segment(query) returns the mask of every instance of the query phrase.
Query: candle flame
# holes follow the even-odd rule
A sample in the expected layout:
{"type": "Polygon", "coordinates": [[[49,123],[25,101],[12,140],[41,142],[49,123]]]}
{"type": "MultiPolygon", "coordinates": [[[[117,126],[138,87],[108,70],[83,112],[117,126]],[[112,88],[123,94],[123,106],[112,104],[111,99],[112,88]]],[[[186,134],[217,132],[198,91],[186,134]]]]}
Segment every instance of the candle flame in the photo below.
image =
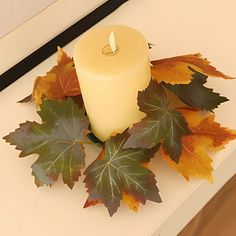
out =
{"type": "Polygon", "coordinates": [[[109,44],[111,49],[113,53],[115,53],[117,49],[116,46],[115,35],[113,30],[110,34],[109,39],[109,44]]]}

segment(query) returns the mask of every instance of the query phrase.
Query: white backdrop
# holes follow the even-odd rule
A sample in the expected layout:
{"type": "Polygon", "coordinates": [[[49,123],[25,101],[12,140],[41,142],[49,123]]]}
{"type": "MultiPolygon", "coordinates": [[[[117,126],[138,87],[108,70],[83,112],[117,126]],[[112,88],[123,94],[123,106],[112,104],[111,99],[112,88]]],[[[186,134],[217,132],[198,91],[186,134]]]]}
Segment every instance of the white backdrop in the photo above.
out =
{"type": "Polygon", "coordinates": [[[13,30],[26,21],[43,10],[51,4],[57,0],[0,0],[0,38],[4,36],[6,34],[13,30]]]}

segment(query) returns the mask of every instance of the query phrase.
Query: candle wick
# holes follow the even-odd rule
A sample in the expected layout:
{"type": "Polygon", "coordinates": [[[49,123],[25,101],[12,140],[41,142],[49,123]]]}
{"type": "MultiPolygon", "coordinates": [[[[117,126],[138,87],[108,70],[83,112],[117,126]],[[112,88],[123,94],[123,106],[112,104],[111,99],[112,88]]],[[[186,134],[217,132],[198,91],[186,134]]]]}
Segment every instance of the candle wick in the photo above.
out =
{"type": "Polygon", "coordinates": [[[113,30],[110,34],[109,39],[109,44],[111,49],[113,53],[115,53],[117,49],[116,44],[114,31],[113,30]]]}

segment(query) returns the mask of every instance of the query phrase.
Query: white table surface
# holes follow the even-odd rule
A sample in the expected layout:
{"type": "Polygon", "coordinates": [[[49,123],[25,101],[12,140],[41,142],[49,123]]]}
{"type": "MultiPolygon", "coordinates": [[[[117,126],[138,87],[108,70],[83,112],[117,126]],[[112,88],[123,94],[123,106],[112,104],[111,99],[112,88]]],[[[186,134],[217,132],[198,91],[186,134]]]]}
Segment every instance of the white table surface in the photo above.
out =
{"type": "MultiPolygon", "coordinates": [[[[214,173],[214,184],[210,184],[204,181],[194,179],[189,182],[185,181],[182,176],[171,170],[161,158],[156,158],[151,165],[157,177],[157,182],[163,202],[162,204],[147,202],[146,206],[141,206],[138,213],[132,213],[123,203],[113,218],[109,217],[107,211],[102,205],[83,209],[83,205],[87,197],[82,176],[72,191],[60,182],[54,185],[51,189],[47,187],[37,188],[34,183],[30,167],[36,158],[36,156],[29,157],[22,159],[17,158],[19,152],[0,138],[0,186],[1,190],[0,201],[0,235],[9,236],[43,236],[53,236],[78,235],[89,236],[96,235],[100,236],[117,235],[147,236],[152,235],[176,235],[187,223],[236,171],[236,162],[235,155],[236,141],[232,142],[223,150],[213,155],[215,172],[214,173]]],[[[172,1],[162,0],[131,0],[98,24],[124,24],[135,28],[144,34],[148,41],[158,45],[151,50],[151,59],[155,59],[183,54],[200,52],[211,60],[213,64],[226,73],[232,75],[236,75],[236,63],[235,59],[236,49],[236,31],[234,25],[236,21],[235,9],[236,5],[234,0],[217,1],[213,0],[201,0],[197,1],[189,0],[172,1]]],[[[19,104],[15,102],[30,93],[35,76],[44,74],[56,62],[56,55],[53,55],[6,89],[0,92],[0,137],[4,136],[18,127],[18,124],[27,120],[39,120],[32,104],[19,104]]],[[[225,126],[236,129],[235,115],[236,93],[236,81],[226,81],[219,79],[211,79],[208,84],[217,91],[227,96],[231,101],[221,105],[215,112],[218,121],[225,126]]],[[[94,154],[97,150],[88,146],[87,150],[89,154],[88,163],[92,161],[94,154]]],[[[71,55],[75,41],[63,48],[71,55]]],[[[11,60],[15,61],[14,55],[5,53],[7,63],[11,60]]],[[[7,45],[7,41],[0,39],[0,48],[7,45]]],[[[60,13],[56,11],[52,11],[56,18],[60,13]]],[[[45,22],[42,14],[41,25],[45,22]]],[[[78,7],[78,3],[74,2],[74,8],[78,7]]],[[[1,64],[3,57],[0,52],[1,64]]],[[[40,31],[43,35],[43,27],[40,31]]]]}

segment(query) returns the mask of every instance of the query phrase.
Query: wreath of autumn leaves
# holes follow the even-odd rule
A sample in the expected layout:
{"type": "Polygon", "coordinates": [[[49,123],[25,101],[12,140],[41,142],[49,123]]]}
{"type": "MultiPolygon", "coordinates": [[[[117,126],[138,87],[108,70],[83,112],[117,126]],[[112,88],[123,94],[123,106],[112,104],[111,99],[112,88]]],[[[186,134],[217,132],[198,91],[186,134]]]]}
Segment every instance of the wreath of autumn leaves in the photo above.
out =
{"type": "Polygon", "coordinates": [[[211,89],[204,86],[209,76],[227,79],[232,78],[217,70],[205,59],[199,54],[193,54],[152,61],[151,66],[152,79],[149,85],[144,91],[140,91],[138,95],[138,103],[140,110],[146,114],[145,118],[130,129],[111,137],[103,143],[97,139],[90,130],[89,121],[84,107],[77,76],[75,71],[73,59],[68,56],[58,47],[58,63],[44,76],[36,78],[32,94],[20,102],[34,101],[40,109],[38,113],[43,123],[30,122],[22,123],[18,129],[3,138],[22,152],[18,156],[23,157],[33,154],[38,154],[38,158],[32,166],[32,174],[35,178],[36,186],[52,185],[61,175],[64,183],[72,189],[81,174],[81,170],[86,166],[86,154],[84,150],[84,144],[89,143],[101,146],[101,151],[96,160],[86,168],[84,181],[89,195],[84,207],[104,203],[111,217],[117,210],[122,199],[131,209],[137,211],[140,203],[145,204],[146,200],[161,202],[154,174],[149,168],[149,162],[159,150],[170,167],[182,174],[187,181],[191,177],[200,177],[212,182],[212,158],[207,154],[209,150],[217,151],[230,141],[236,138],[236,131],[221,127],[220,123],[214,122],[215,116],[210,112],[228,99],[216,93],[211,89]],[[171,98],[183,103],[173,106],[170,102],[171,98]]]}

